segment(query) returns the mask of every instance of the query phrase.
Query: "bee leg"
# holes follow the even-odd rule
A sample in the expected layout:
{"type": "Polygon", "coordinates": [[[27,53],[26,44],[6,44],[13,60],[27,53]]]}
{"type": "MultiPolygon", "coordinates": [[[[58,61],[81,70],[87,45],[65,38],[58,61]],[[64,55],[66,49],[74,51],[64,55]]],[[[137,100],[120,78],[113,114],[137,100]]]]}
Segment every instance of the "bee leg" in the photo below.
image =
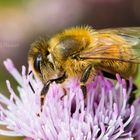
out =
{"type": "Polygon", "coordinates": [[[60,83],[64,82],[66,78],[67,78],[65,72],[62,76],[56,79],[51,80],[51,81],[55,81],[56,83],[60,83]]]}
{"type": "MultiPolygon", "coordinates": [[[[130,97],[128,101],[128,102],[131,106],[133,102],[134,102],[136,98],[136,92],[138,89],[138,88],[133,82],[131,93],[130,92],[130,97]]],[[[129,81],[127,79],[126,84],[127,82],[127,89],[129,86],[129,81]]]]}
{"type": "Polygon", "coordinates": [[[80,81],[80,86],[83,93],[84,97],[86,97],[87,90],[86,85],[85,85],[90,75],[90,73],[92,69],[92,65],[90,65],[92,64],[88,65],[82,74],[80,81]]]}
{"type": "Polygon", "coordinates": [[[43,106],[45,97],[49,89],[49,88],[51,81],[48,81],[47,84],[45,84],[41,92],[41,100],[40,98],[41,102],[41,108],[43,106]]]}
{"type": "Polygon", "coordinates": [[[33,93],[35,93],[35,91],[31,83],[30,82],[29,80],[29,85],[33,93]]]}

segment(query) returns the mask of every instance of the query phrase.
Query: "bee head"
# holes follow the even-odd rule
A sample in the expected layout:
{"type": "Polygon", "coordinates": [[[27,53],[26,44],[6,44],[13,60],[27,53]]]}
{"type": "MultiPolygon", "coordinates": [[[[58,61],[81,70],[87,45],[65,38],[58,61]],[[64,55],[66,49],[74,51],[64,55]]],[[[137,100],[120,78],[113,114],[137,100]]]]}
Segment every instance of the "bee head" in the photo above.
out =
{"type": "Polygon", "coordinates": [[[61,70],[63,69],[58,68],[51,53],[49,52],[48,47],[48,40],[46,39],[39,39],[39,40],[35,42],[32,44],[28,54],[28,59],[29,65],[31,65],[33,73],[38,77],[39,77],[44,84],[48,82],[50,80],[56,79],[62,76],[65,73],[61,70]]]}

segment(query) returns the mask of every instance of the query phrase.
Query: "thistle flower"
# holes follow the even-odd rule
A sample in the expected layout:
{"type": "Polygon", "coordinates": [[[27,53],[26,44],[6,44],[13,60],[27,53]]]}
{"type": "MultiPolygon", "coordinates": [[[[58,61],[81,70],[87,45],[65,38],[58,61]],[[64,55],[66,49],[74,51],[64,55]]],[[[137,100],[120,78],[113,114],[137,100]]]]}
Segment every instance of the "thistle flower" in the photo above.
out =
{"type": "Polygon", "coordinates": [[[39,80],[33,78],[32,75],[26,75],[26,70],[23,65],[22,71],[22,75],[17,71],[12,62],[8,58],[4,63],[9,72],[10,72],[20,85],[18,88],[19,96],[17,96],[11,87],[10,83],[11,82],[7,81],[7,86],[9,90],[10,94],[10,99],[1,94],[0,95],[0,125],[3,125],[7,127],[7,130],[0,129],[0,134],[8,136],[24,136],[34,140],[101,140],[129,140],[133,139],[140,140],[140,101],[139,97],[131,106],[128,102],[130,95],[132,87],[132,80],[130,80],[129,89],[126,88],[125,80],[121,79],[117,74],[117,82],[116,84],[112,81],[105,78],[102,75],[96,76],[95,80],[87,85],[87,94],[85,99],[80,88],[79,80],[75,78],[68,79],[64,84],[59,84],[53,83],[51,84],[41,111],[40,93],[43,86],[39,80]],[[29,84],[30,82],[35,92],[35,94],[29,84]]]}

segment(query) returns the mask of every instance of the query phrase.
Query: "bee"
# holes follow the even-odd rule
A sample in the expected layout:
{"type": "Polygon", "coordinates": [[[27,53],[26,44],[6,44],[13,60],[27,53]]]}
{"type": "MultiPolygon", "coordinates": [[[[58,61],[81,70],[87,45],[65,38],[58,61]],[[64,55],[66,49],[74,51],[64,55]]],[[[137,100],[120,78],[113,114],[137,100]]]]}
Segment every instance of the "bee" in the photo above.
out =
{"type": "Polygon", "coordinates": [[[86,94],[87,90],[86,87],[86,83],[90,82],[97,74],[100,71],[112,77],[117,73],[121,75],[124,79],[128,79],[130,76],[134,77],[137,73],[138,69],[138,65],[140,62],[140,27],[121,28],[109,29],[96,30],[91,27],[87,26],[73,27],[65,30],[55,35],[49,39],[45,38],[41,38],[33,43],[29,51],[28,58],[29,65],[32,65],[32,70],[35,75],[40,78],[44,85],[44,87],[41,94],[43,98],[46,94],[50,84],[54,81],[57,83],[61,83],[65,81],[68,77],[78,77],[80,80],[80,84],[83,94],[86,94]]]}

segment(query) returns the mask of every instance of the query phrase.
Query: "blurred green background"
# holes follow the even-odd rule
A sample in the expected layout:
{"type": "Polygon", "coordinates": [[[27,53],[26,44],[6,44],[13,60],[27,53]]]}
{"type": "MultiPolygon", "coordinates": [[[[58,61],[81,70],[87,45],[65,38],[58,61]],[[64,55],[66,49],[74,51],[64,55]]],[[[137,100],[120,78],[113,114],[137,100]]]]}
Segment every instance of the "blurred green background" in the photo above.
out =
{"type": "MultiPolygon", "coordinates": [[[[140,0],[72,0],[68,1],[64,0],[40,0],[42,1],[36,0],[0,0],[0,92],[4,93],[4,94],[8,95],[8,92],[6,88],[5,80],[9,78],[12,83],[13,87],[16,87],[16,83],[10,75],[5,69],[3,65],[3,61],[7,58],[11,58],[15,64],[17,68],[21,71],[21,65],[27,65],[27,53],[31,43],[42,34],[46,34],[50,36],[58,31],[70,26],[79,25],[90,25],[97,29],[112,27],[138,26],[140,26],[140,0]]],[[[0,136],[0,140],[16,140],[22,138],[12,138],[4,137],[0,136]]],[[[139,83],[139,76],[135,82],[139,83]]]]}

